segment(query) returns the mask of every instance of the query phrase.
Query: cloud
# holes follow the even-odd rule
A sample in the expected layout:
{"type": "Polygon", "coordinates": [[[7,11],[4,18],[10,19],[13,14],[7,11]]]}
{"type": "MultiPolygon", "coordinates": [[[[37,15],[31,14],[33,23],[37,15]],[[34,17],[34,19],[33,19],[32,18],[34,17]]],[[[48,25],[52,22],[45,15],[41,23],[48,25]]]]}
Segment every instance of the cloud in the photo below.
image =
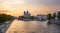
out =
{"type": "Polygon", "coordinates": [[[0,3],[0,7],[1,5],[5,7],[6,7],[10,8],[8,7],[13,7],[19,5],[19,8],[22,4],[23,7],[23,5],[25,6],[28,5],[26,6],[30,5],[28,6],[32,5],[32,8],[34,6],[36,6],[40,7],[38,6],[42,7],[40,6],[45,7],[43,6],[47,7],[45,6],[56,9],[60,9],[60,0],[0,0],[0,2],[4,2],[1,4],[0,3]]]}
{"type": "Polygon", "coordinates": [[[34,5],[49,5],[56,6],[60,5],[60,0],[24,0],[27,4],[34,5]]]}
{"type": "Polygon", "coordinates": [[[51,8],[55,10],[60,10],[60,0],[25,0],[26,4],[32,5],[35,6],[40,6],[44,7],[44,6],[49,8],[50,10],[51,8]]]}
{"type": "Polygon", "coordinates": [[[3,2],[13,4],[20,4],[18,3],[22,4],[25,3],[23,4],[35,5],[49,5],[56,6],[60,5],[60,0],[0,0],[0,2],[3,2]]]}

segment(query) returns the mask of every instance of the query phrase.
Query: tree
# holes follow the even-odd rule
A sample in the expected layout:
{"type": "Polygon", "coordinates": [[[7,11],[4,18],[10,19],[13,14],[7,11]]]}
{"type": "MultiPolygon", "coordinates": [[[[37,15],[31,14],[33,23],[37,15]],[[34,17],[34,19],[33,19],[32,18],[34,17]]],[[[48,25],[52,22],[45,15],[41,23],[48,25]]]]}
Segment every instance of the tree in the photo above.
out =
{"type": "Polygon", "coordinates": [[[35,17],[34,16],[30,16],[30,18],[32,21],[35,17]]]}
{"type": "Polygon", "coordinates": [[[12,16],[11,15],[1,14],[0,15],[0,23],[2,23],[6,21],[11,20],[12,16]]]}
{"type": "Polygon", "coordinates": [[[60,12],[59,10],[57,18],[60,19],[60,12]]]}
{"type": "Polygon", "coordinates": [[[49,20],[52,18],[51,14],[48,14],[47,17],[48,21],[49,20]]]}
{"type": "Polygon", "coordinates": [[[53,19],[55,19],[56,15],[56,13],[53,13],[52,18],[53,19]]]}

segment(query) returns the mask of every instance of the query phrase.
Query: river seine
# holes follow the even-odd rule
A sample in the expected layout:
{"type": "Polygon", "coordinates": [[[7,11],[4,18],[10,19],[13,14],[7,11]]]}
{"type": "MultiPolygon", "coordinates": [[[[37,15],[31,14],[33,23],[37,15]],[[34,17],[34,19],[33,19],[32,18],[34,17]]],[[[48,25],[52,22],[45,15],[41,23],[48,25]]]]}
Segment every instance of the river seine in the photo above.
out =
{"type": "Polygon", "coordinates": [[[53,24],[48,25],[47,22],[48,21],[24,21],[18,20],[14,20],[11,24],[9,28],[7,29],[6,33],[60,33],[60,26],[53,24]]]}

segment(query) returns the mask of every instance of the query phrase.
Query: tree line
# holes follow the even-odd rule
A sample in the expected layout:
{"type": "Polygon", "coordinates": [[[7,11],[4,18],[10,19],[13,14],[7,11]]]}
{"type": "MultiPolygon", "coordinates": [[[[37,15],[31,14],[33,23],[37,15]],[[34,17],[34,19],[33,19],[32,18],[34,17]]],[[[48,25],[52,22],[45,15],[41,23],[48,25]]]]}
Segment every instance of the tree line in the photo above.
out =
{"type": "Polygon", "coordinates": [[[11,20],[13,17],[11,15],[1,14],[0,15],[0,23],[4,23],[3,22],[11,20]]]}
{"type": "Polygon", "coordinates": [[[47,14],[47,19],[49,20],[51,19],[55,19],[55,17],[58,17],[56,18],[60,19],[60,11],[58,11],[58,15],[56,16],[56,13],[51,14],[47,14]]]}

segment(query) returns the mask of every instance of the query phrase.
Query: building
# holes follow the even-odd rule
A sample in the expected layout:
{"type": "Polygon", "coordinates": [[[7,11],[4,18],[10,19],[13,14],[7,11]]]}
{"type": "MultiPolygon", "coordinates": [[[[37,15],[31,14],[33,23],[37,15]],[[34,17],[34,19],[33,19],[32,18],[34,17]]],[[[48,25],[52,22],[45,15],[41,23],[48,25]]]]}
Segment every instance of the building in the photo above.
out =
{"type": "Polygon", "coordinates": [[[46,15],[42,14],[38,14],[37,16],[36,14],[36,18],[39,20],[43,21],[47,20],[46,15]]]}
{"type": "Polygon", "coordinates": [[[27,11],[29,10],[25,11],[24,12],[24,18],[28,18],[32,15],[27,11]]]}

